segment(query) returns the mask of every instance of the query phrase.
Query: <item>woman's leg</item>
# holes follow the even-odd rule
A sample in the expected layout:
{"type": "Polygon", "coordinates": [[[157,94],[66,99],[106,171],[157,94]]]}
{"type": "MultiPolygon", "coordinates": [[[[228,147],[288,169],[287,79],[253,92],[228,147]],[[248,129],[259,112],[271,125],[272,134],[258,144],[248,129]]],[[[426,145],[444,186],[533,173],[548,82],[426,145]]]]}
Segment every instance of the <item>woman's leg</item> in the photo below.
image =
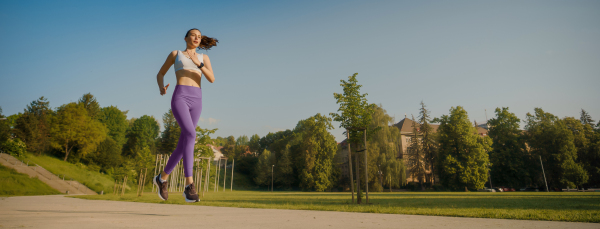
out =
{"type": "MultiPolygon", "coordinates": [[[[192,151],[185,151],[183,155],[184,173],[186,179],[186,185],[193,183],[193,170],[194,156],[193,143],[192,145],[192,151]]],[[[189,110],[192,122],[194,125],[194,138],[193,142],[195,141],[195,130],[197,126],[201,113],[202,109],[202,98],[200,97],[198,98],[194,98],[194,103],[191,105],[189,110]]]]}
{"type": "Polygon", "coordinates": [[[184,172],[186,179],[186,184],[193,183],[192,178],[193,173],[194,151],[194,147],[196,135],[195,129],[202,109],[201,96],[200,88],[196,88],[191,86],[181,86],[177,85],[172,98],[171,106],[173,114],[181,129],[181,134],[176,148],[169,159],[164,170],[161,174],[161,179],[166,180],[181,158],[183,158],[184,172]]]}

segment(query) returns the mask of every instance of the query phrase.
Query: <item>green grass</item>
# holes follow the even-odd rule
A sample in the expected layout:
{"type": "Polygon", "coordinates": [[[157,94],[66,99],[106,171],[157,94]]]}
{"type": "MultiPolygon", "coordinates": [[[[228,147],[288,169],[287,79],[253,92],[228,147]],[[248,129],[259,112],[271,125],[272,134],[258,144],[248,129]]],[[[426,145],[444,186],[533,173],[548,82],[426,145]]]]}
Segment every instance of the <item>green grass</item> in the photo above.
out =
{"type": "Polygon", "coordinates": [[[61,194],[60,192],[52,188],[37,178],[30,178],[28,175],[20,173],[13,169],[0,165],[0,196],[12,196],[35,195],[42,195],[61,194]]]}
{"type": "Polygon", "coordinates": [[[96,172],[87,170],[86,168],[79,167],[75,165],[53,157],[43,155],[41,156],[35,156],[32,154],[28,153],[21,159],[25,162],[29,161],[29,166],[37,164],[53,173],[62,177],[62,173],[66,175],[66,179],[71,178],[81,183],[99,194],[103,189],[105,193],[113,191],[114,181],[110,176],[96,172]]]}
{"type": "MultiPolygon", "coordinates": [[[[350,204],[351,198],[350,193],[285,192],[245,191],[223,192],[215,193],[210,190],[200,202],[191,204],[196,205],[253,208],[318,210],[331,211],[378,213],[448,216],[509,219],[584,222],[600,223],[600,193],[563,193],[559,192],[541,193],[520,192],[498,193],[454,192],[410,192],[388,193],[370,193],[370,205],[362,205],[350,204]]],[[[122,197],[116,195],[90,196],[75,196],[73,197],[94,200],[108,200],[155,203],[191,205],[184,201],[180,193],[170,193],[169,201],[162,201],[153,193],[145,193],[142,197],[138,197],[134,194],[127,194],[122,197]]]]}

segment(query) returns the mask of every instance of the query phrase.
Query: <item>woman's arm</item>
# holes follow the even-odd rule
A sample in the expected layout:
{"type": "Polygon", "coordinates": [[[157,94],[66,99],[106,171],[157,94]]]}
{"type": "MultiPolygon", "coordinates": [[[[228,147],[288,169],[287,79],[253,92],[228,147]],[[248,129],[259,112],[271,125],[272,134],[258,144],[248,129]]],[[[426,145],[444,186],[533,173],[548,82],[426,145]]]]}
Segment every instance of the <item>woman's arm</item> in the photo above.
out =
{"type": "Polygon", "coordinates": [[[204,66],[200,69],[205,76],[205,77],[209,82],[214,83],[214,76],[210,61],[208,55],[204,54],[203,57],[204,66]]]}
{"type": "Polygon", "coordinates": [[[165,86],[164,85],[164,81],[163,83],[164,76],[172,65],[174,64],[176,55],[177,55],[177,51],[174,51],[170,53],[165,61],[165,62],[159,71],[157,75],[157,82],[160,90],[160,94],[163,95],[165,94],[167,89],[169,85],[165,86]]]}

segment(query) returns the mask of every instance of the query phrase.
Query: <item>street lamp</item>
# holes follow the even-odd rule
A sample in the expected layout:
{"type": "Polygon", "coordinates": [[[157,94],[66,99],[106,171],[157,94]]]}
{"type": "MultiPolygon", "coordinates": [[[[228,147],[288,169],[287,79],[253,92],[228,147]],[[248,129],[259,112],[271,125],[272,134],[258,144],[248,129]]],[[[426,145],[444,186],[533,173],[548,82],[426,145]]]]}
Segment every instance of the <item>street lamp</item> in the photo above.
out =
{"type": "Polygon", "coordinates": [[[274,165],[272,165],[272,185],[271,190],[273,193],[273,173],[274,165]]]}

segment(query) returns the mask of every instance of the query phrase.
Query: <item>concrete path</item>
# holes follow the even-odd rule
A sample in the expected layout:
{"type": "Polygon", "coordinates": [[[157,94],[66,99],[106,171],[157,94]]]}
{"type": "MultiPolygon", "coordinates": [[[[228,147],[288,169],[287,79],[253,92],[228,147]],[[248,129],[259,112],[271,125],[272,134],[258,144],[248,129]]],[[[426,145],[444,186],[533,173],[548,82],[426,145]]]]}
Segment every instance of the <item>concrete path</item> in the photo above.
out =
{"type": "Polygon", "coordinates": [[[259,209],[181,205],[141,203],[114,201],[88,200],[55,195],[51,196],[0,197],[0,228],[119,228],[216,228],[221,229],[236,228],[299,228],[303,229],[322,228],[436,228],[483,228],[487,229],[500,228],[600,228],[600,224],[559,222],[471,218],[408,215],[364,213],[356,213],[321,211],[259,209]]]}

